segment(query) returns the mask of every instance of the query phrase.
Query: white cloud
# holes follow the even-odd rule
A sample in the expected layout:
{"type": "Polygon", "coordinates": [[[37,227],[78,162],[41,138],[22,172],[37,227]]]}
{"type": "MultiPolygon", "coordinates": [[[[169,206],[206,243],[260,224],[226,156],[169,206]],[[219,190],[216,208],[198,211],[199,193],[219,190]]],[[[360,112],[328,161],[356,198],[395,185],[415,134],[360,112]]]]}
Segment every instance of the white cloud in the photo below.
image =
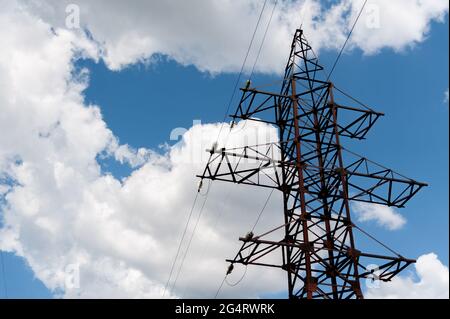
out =
{"type": "MultiPolygon", "coordinates": [[[[102,55],[110,68],[119,69],[131,63],[150,59],[159,53],[185,65],[195,65],[199,70],[211,72],[234,72],[239,71],[263,2],[262,0],[241,1],[235,0],[190,0],[150,1],[136,0],[131,3],[118,0],[99,0],[95,1],[79,0],[81,25],[89,30],[93,36],[105,48],[102,55]]],[[[278,73],[282,71],[287,57],[287,52],[279,48],[289,48],[293,32],[303,19],[303,26],[308,38],[318,53],[322,49],[340,49],[362,5],[363,0],[344,0],[326,3],[316,0],[284,1],[280,0],[257,67],[257,71],[278,73]]],[[[399,51],[424,41],[432,21],[442,21],[448,11],[448,1],[442,0],[413,1],[409,0],[379,0],[369,1],[348,46],[360,48],[367,54],[374,54],[384,47],[399,51]]],[[[70,0],[24,0],[29,5],[45,19],[58,26],[63,26],[66,18],[65,9],[70,0]]],[[[246,67],[251,68],[271,11],[274,0],[269,2],[246,67]]]]}
{"type": "Polygon", "coordinates": [[[417,260],[415,267],[417,280],[412,274],[408,276],[402,275],[394,277],[391,282],[381,282],[379,287],[367,289],[366,298],[383,299],[381,298],[392,299],[449,299],[449,272],[448,267],[442,264],[435,253],[430,253],[420,256],[417,260]]]}
{"type": "Polygon", "coordinates": [[[352,205],[353,210],[357,217],[358,221],[362,222],[375,221],[377,224],[390,230],[396,230],[402,228],[406,222],[406,219],[392,208],[384,205],[360,202],[353,202],[352,205]]]}
{"type": "Polygon", "coordinates": [[[447,89],[444,93],[444,103],[448,103],[449,101],[449,90],[447,87],[447,89]]]}
{"type": "MultiPolygon", "coordinates": [[[[210,147],[219,129],[219,124],[197,125],[184,134],[183,141],[162,155],[146,150],[134,150],[126,145],[120,145],[103,120],[98,107],[85,104],[82,94],[87,84],[85,75],[74,77],[73,60],[78,53],[97,59],[97,52],[86,39],[63,29],[56,29],[54,34],[47,24],[14,7],[9,1],[0,14],[0,84],[0,125],[7,134],[0,135],[0,164],[2,175],[16,182],[12,188],[2,185],[0,191],[6,196],[2,211],[5,226],[0,233],[1,249],[11,251],[25,258],[35,274],[48,288],[66,297],[159,297],[167,276],[187,214],[197,187],[198,180],[195,176],[204,166],[204,158],[199,157],[192,161],[192,155],[205,154],[204,149],[210,147]],[[118,160],[137,167],[128,178],[122,181],[102,173],[97,158],[103,154],[109,154],[118,160]],[[66,289],[67,271],[73,265],[80,265],[80,289],[66,289]]],[[[250,188],[243,199],[242,189],[223,185],[214,186],[192,247],[174,294],[181,295],[185,289],[188,296],[213,297],[226,269],[225,258],[234,256],[239,245],[237,238],[248,231],[257,212],[253,204],[262,194],[250,188]],[[217,213],[222,210],[223,215],[218,228],[214,228],[217,213]],[[220,203],[227,191],[230,204],[223,208],[220,203]]],[[[256,269],[248,274],[241,290],[224,292],[224,296],[236,293],[240,296],[257,296],[258,292],[284,289],[281,271],[278,276],[266,269],[256,269]],[[256,280],[260,276],[268,277],[266,281],[256,280]]],[[[231,144],[245,143],[245,134],[249,134],[248,144],[256,143],[253,137],[265,138],[265,130],[261,130],[262,126],[249,123],[243,130],[239,126],[229,139],[231,144]]],[[[273,207],[271,224],[282,224],[282,216],[273,207]]],[[[236,268],[236,275],[240,276],[240,269],[236,268]]],[[[224,132],[228,131],[227,123],[224,132]]]]}
{"type": "MultiPolygon", "coordinates": [[[[243,48],[249,39],[239,37],[255,13],[248,4],[225,2],[219,7],[216,2],[203,3],[211,12],[193,13],[194,5],[183,2],[141,2],[130,8],[123,2],[100,2],[80,2],[86,16],[82,16],[95,38],[108,49],[106,56],[86,35],[58,27],[56,11],[62,6],[40,6],[47,16],[44,20],[38,19],[14,1],[0,0],[0,115],[0,125],[7,134],[0,135],[0,181],[15,180],[14,185],[1,185],[0,192],[6,196],[2,210],[4,226],[0,232],[0,248],[24,257],[36,276],[49,288],[65,297],[158,297],[168,275],[168,266],[172,261],[187,213],[197,187],[195,175],[205,166],[202,158],[192,161],[192,155],[202,154],[216,136],[220,124],[194,126],[183,137],[183,142],[161,154],[120,144],[103,120],[99,107],[85,104],[83,92],[87,85],[88,75],[85,70],[77,73],[72,62],[81,55],[93,59],[105,58],[112,69],[134,62],[157,52],[166,54],[182,63],[194,63],[199,69],[211,71],[236,70],[243,55],[235,48],[243,48]],[[97,159],[103,153],[136,168],[129,177],[122,181],[102,172],[97,159]],[[80,265],[80,289],[66,289],[67,270],[72,265],[80,265]],[[54,31],[46,21],[53,15],[54,31]],[[181,17],[192,17],[187,24],[181,17]],[[235,16],[236,25],[228,23],[235,16]]],[[[262,203],[266,195],[257,189],[214,183],[190,253],[174,294],[195,297],[213,297],[227,266],[222,259],[234,256],[239,244],[236,238],[248,231],[260,209],[254,203],[262,203]]],[[[222,296],[255,297],[261,292],[276,292],[284,289],[284,273],[257,267],[250,269],[241,285],[234,289],[224,289],[222,296]]],[[[291,17],[278,15],[278,24],[285,27],[275,29],[261,70],[272,71],[282,59],[278,58],[279,47],[289,36],[291,17]]],[[[249,124],[243,129],[239,127],[229,136],[231,145],[255,142],[255,136],[263,140],[270,128],[249,124]]],[[[270,204],[260,226],[261,230],[282,222],[279,207],[270,204]]],[[[309,1],[312,12],[321,12],[316,3],[309,1]]],[[[236,268],[234,275],[239,278],[243,269],[236,268]]],[[[339,20],[337,13],[330,13],[330,19],[339,20]]],[[[39,6],[45,2],[27,1],[39,6]]],[[[282,8],[296,4],[283,3],[282,8]]]]}
{"type": "MultiPolygon", "coordinates": [[[[366,11],[368,15],[356,28],[352,37],[353,43],[362,49],[365,53],[370,54],[378,52],[382,48],[391,48],[396,51],[400,51],[424,41],[429,31],[431,21],[442,21],[448,12],[449,5],[448,1],[440,0],[422,1],[424,0],[398,0],[394,1],[386,0],[378,0],[374,1],[369,1],[366,11]],[[373,18],[379,13],[378,21],[379,27],[373,18]]],[[[353,0],[354,8],[362,5],[363,0],[353,0]]],[[[352,9],[352,21],[356,16],[357,10],[352,9]]]]}
{"type": "Polygon", "coordinates": [[[120,145],[115,141],[111,146],[109,152],[114,154],[115,159],[122,164],[129,164],[133,168],[139,167],[147,162],[151,157],[152,151],[144,148],[140,148],[136,150],[132,148],[128,145],[120,145]]]}

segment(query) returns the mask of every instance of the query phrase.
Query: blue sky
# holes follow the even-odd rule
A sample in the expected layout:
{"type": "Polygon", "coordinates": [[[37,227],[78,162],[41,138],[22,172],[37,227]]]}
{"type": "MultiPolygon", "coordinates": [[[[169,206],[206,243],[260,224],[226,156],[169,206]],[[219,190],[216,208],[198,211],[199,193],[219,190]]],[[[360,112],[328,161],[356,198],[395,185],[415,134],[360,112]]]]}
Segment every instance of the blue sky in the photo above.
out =
{"type": "MultiPolygon", "coordinates": [[[[364,228],[406,256],[413,258],[434,251],[443,263],[449,265],[448,246],[449,239],[448,134],[448,102],[444,102],[444,93],[448,88],[449,27],[448,20],[444,23],[433,23],[426,40],[400,53],[387,49],[376,55],[364,55],[358,49],[342,56],[332,80],[338,86],[385,115],[372,130],[365,141],[343,141],[349,148],[412,178],[429,183],[429,187],[425,188],[404,209],[398,210],[408,221],[402,230],[392,231],[384,230],[371,223],[363,224],[364,228]]],[[[183,66],[161,55],[157,63],[146,66],[141,64],[128,67],[120,71],[111,71],[102,62],[96,63],[91,60],[77,61],[77,67],[87,67],[90,72],[90,83],[85,92],[86,101],[100,106],[104,120],[121,142],[136,147],[156,149],[163,143],[174,143],[168,140],[170,132],[177,127],[189,128],[195,120],[201,120],[203,124],[221,121],[237,75],[236,73],[212,75],[198,71],[194,66],[183,66]]],[[[47,298],[53,295],[35,276],[24,260],[9,253],[3,253],[4,271],[0,277],[0,296],[12,298],[47,298]]],[[[102,163],[105,170],[120,178],[128,175],[131,169],[109,160],[102,163]]],[[[336,51],[324,51],[319,55],[323,65],[329,68],[336,55],[336,51]]],[[[280,76],[256,75],[253,80],[254,84],[271,82],[280,76]]]]}

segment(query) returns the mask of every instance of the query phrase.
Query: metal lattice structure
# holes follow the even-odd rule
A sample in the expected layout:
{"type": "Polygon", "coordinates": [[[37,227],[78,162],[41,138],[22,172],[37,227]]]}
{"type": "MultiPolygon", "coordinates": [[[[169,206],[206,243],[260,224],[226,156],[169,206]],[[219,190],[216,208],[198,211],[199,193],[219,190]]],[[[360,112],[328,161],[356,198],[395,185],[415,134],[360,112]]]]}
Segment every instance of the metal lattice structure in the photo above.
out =
{"type": "Polygon", "coordinates": [[[329,298],[333,299],[352,298],[363,298],[360,279],[372,277],[386,282],[416,260],[405,258],[391,250],[392,255],[368,253],[356,249],[354,231],[360,228],[351,221],[351,202],[355,201],[398,207],[403,207],[425,184],[403,176],[344,149],[339,141],[343,137],[363,139],[377,120],[382,114],[364,106],[360,108],[338,104],[334,97],[336,89],[330,81],[320,79],[324,72],[302,32],[299,28],[294,36],[280,91],[276,93],[257,90],[248,85],[241,89],[243,94],[232,120],[252,120],[267,123],[278,128],[279,142],[231,149],[213,147],[210,158],[201,178],[276,189],[282,193],[284,218],[284,224],[274,229],[284,231],[283,237],[278,240],[264,239],[267,233],[258,236],[251,233],[240,239],[242,245],[235,258],[227,261],[232,265],[236,264],[268,266],[283,269],[287,274],[289,298],[329,298]],[[377,272],[364,268],[366,263],[375,263],[379,266],[377,272]],[[269,257],[276,252],[282,257],[277,264],[269,257]],[[350,164],[344,164],[344,152],[346,159],[351,158],[350,164]]]}

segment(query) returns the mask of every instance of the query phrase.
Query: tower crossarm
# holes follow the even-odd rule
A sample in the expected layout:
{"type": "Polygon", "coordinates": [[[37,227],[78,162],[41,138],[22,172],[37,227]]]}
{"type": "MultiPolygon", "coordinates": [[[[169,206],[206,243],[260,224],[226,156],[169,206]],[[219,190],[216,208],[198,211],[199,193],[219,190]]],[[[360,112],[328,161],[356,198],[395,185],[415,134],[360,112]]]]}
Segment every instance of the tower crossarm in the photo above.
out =
{"type": "MultiPolygon", "coordinates": [[[[249,236],[239,238],[243,243],[240,249],[234,259],[227,259],[226,261],[232,264],[237,264],[263,266],[278,268],[285,270],[289,270],[289,266],[285,261],[283,254],[284,248],[288,247],[295,250],[300,257],[302,253],[306,252],[311,253],[314,276],[319,283],[323,276],[324,280],[331,271],[335,273],[343,284],[350,284],[356,280],[364,278],[383,281],[387,282],[409,265],[417,261],[405,258],[399,255],[394,256],[390,255],[384,255],[362,252],[351,248],[345,245],[340,247],[327,247],[325,244],[315,243],[290,242],[286,240],[277,241],[265,240],[258,237],[247,238],[249,236]],[[357,260],[358,267],[360,271],[356,277],[355,272],[349,272],[348,268],[354,258],[357,260]],[[330,250],[333,251],[338,262],[334,262],[333,267],[324,253],[330,250]],[[274,263],[269,257],[277,250],[283,258],[279,263],[274,263]],[[367,267],[362,264],[371,265],[367,267]]],[[[300,272],[295,275],[302,279],[301,273],[305,266],[300,263],[295,266],[295,270],[300,272]]]]}
{"type": "MultiPolygon", "coordinates": [[[[330,187],[339,187],[342,171],[346,177],[348,200],[371,203],[397,207],[402,207],[423,187],[428,185],[406,177],[365,158],[358,158],[343,169],[338,167],[333,169],[319,167],[313,163],[315,156],[312,151],[309,157],[305,153],[305,162],[304,169],[308,185],[316,185],[322,173],[330,183],[330,187]]],[[[211,154],[210,158],[202,175],[198,175],[199,178],[230,182],[238,184],[259,186],[271,188],[282,189],[283,185],[281,174],[282,168],[291,169],[295,167],[295,161],[281,161],[280,156],[280,143],[269,143],[267,144],[228,149],[223,148],[208,150],[211,154]]],[[[341,192],[336,192],[331,189],[327,193],[335,199],[345,195],[341,192]]],[[[318,190],[309,186],[308,195],[320,195],[318,190]]],[[[288,186],[295,187],[297,178],[293,177],[288,186]]]]}
{"type": "Polygon", "coordinates": [[[273,188],[280,188],[282,184],[281,169],[283,163],[280,159],[279,143],[269,143],[262,146],[249,146],[227,150],[224,148],[207,150],[211,155],[202,175],[196,175],[203,179],[231,182],[239,184],[259,186],[273,188]]]}
{"type": "MultiPolygon", "coordinates": [[[[357,139],[364,139],[367,134],[379,118],[385,114],[366,108],[360,108],[338,104],[334,102],[330,102],[328,98],[330,82],[310,90],[304,91],[296,96],[299,108],[298,119],[301,125],[302,131],[302,135],[307,136],[312,135],[318,128],[322,132],[330,134],[335,134],[334,129],[336,123],[338,133],[342,136],[357,139]],[[312,107],[310,101],[303,96],[311,94],[315,92],[320,92],[317,98],[319,102],[316,106],[312,107]],[[333,108],[339,116],[339,122],[335,123],[333,116],[333,108]],[[314,115],[319,116],[319,127],[315,126],[313,119],[314,115]]],[[[292,115],[282,116],[283,109],[282,105],[285,103],[292,103],[293,97],[291,96],[263,91],[250,88],[242,88],[243,94],[240,102],[235,113],[231,117],[234,122],[241,120],[249,120],[259,122],[263,122],[272,125],[280,125],[274,119],[282,117],[285,118],[285,125],[288,127],[293,125],[293,119],[292,115]]]]}
{"type": "MultiPolygon", "coordinates": [[[[338,133],[342,136],[357,139],[364,139],[367,134],[372,127],[379,118],[385,114],[368,109],[365,109],[341,105],[334,103],[334,107],[336,108],[336,112],[340,115],[344,113],[350,113],[349,119],[347,119],[347,116],[339,116],[338,118],[339,120],[337,124],[338,133]]],[[[333,107],[333,105],[328,104],[328,107],[333,107]]]]}
{"type": "Polygon", "coordinates": [[[365,158],[360,158],[344,168],[347,178],[349,200],[364,202],[387,205],[387,206],[402,207],[423,187],[427,186],[427,184],[413,180],[369,160],[365,158]]]}

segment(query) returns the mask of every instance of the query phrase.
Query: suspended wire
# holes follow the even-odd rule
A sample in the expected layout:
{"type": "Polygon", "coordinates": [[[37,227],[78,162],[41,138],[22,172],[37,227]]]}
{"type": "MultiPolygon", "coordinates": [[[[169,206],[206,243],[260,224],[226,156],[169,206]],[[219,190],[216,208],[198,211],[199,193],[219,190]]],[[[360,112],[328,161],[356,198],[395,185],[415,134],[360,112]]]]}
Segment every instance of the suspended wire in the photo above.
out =
{"type": "MultiPolygon", "coordinates": [[[[259,213],[256,221],[251,231],[253,232],[255,229],[262,215],[265,210],[268,203],[274,191],[272,188],[262,208],[259,213]]],[[[219,209],[218,213],[217,214],[216,220],[214,225],[213,228],[216,228],[221,217],[223,212],[223,209],[219,209]]],[[[224,202],[227,202],[230,195],[230,191],[228,191],[226,196],[224,202]]],[[[210,240],[205,241],[208,243],[209,241],[210,240]]],[[[230,286],[234,286],[232,285],[231,285],[227,283],[230,286]]],[[[222,284],[220,285],[223,285],[223,281],[222,284]]],[[[208,235],[211,236],[211,234],[208,235]]],[[[220,290],[221,289],[217,290],[220,291],[220,290]]]]}
{"type": "Polygon", "coordinates": [[[221,283],[218,288],[214,297],[214,299],[218,299],[217,298],[226,280],[227,275],[226,274],[223,278],[223,279],[221,283]]]}
{"type": "MultiPolygon", "coordinates": [[[[215,300],[223,287],[224,282],[226,282],[228,286],[233,287],[238,285],[244,278],[247,272],[247,265],[246,265],[244,273],[240,279],[235,283],[231,284],[227,281],[228,273],[225,275],[214,297],[215,300]]],[[[256,221],[251,231],[252,232],[254,231],[269,201],[274,191],[273,187],[267,198],[260,212],[257,217],[256,221]]]]}
{"type": "Polygon", "coordinates": [[[218,299],[217,298],[220,292],[223,287],[224,283],[231,287],[234,287],[241,283],[242,281],[245,277],[247,272],[248,266],[249,265],[245,265],[245,269],[243,274],[239,280],[234,283],[229,283],[227,279],[227,278],[229,274],[227,274],[224,276],[222,281],[217,290],[215,294],[214,299],[218,299]]]}
{"type": "Polygon", "coordinates": [[[268,0],[265,0],[257,21],[253,34],[242,65],[239,74],[237,78],[231,95],[223,118],[221,127],[220,128],[216,141],[218,142],[220,136],[223,129],[224,123],[227,117],[236,92],[238,86],[246,64],[251,48],[253,44],[254,40],[256,34],[264,11],[268,0]]]}
{"type": "Polygon", "coordinates": [[[352,100],[358,104],[364,107],[368,110],[370,111],[374,111],[374,110],[365,104],[360,101],[349,94],[340,89],[334,85],[333,86],[334,90],[335,89],[348,98],[352,100]]]}
{"type": "Polygon", "coordinates": [[[328,81],[330,78],[341,56],[348,42],[357,23],[365,7],[368,0],[365,0],[362,6],[356,19],[353,24],[351,29],[341,49],[338,55],[328,76],[326,81],[328,81]]]}
{"type": "MultiPolygon", "coordinates": [[[[205,206],[208,198],[209,190],[202,205],[199,213],[195,223],[194,228],[189,239],[188,244],[182,258],[181,263],[176,276],[171,290],[173,291],[176,286],[179,277],[181,272],[187,255],[191,245],[197,229],[200,220],[205,206]]],[[[209,186],[212,187],[212,185],[209,186]]]]}
{"type": "MultiPolygon", "coordinates": [[[[219,222],[223,214],[223,210],[222,207],[220,207],[217,212],[214,225],[213,224],[212,229],[216,229],[219,222]]],[[[201,260],[204,256],[209,243],[210,243],[211,232],[209,232],[208,235],[206,242],[206,243],[203,247],[202,253],[200,257],[201,260]]],[[[231,193],[231,189],[229,189],[227,193],[223,202],[225,203],[227,202],[229,198],[231,193]]],[[[187,287],[187,285],[185,285],[183,291],[184,292],[181,295],[182,300],[184,296],[185,295],[187,287]]]]}
{"type": "Polygon", "coordinates": [[[169,276],[165,285],[162,296],[163,298],[169,285],[175,266],[177,260],[179,255],[184,238],[186,235],[189,224],[192,217],[193,212],[199,195],[199,192],[197,192],[193,203],[186,223],[177,249],[176,255],[172,264],[169,276]]]}
{"type": "Polygon", "coordinates": [[[267,87],[276,85],[277,84],[281,83],[286,80],[284,79],[279,79],[275,81],[274,81],[261,84],[258,84],[260,85],[254,87],[255,89],[259,89],[267,87]]]}
{"type": "Polygon", "coordinates": [[[233,287],[237,286],[238,284],[242,282],[242,281],[246,275],[248,267],[248,265],[245,265],[245,269],[243,274],[239,280],[234,283],[230,284],[227,279],[228,276],[225,276],[225,282],[226,282],[228,286],[233,287]]]}
{"type": "Polygon", "coordinates": [[[260,56],[268,31],[271,24],[272,19],[279,0],[276,0],[272,9],[271,14],[264,33],[263,38],[259,47],[258,52],[251,71],[249,78],[250,81],[254,73],[255,68],[260,56]]]}
{"type": "Polygon", "coordinates": [[[384,169],[384,170],[388,170],[397,175],[410,181],[416,182],[412,179],[393,170],[388,168],[381,164],[367,158],[344,147],[342,146],[341,145],[342,150],[355,156],[365,160],[367,162],[377,166],[384,169]]]}
{"type": "MultiPolygon", "coordinates": [[[[215,300],[223,287],[224,282],[226,282],[228,286],[233,287],[237,286],[244,278],[246,275],[248,267],[248,265],[245,265],[245,270],[241,278],[236,282],[232,284],[230,284],[227,280],[228,274],[225,275],[214,297],[215,300]]],[[[253,232],[255,229],[271,197],[274,191],[273,187],[267,198],[261,210],[251,231],[253,232]]]]}
{"type": "Polygon", "coordinates": [[[251,231],[253,232],[255,229],[263,213],[264,212],[267,205],[275,189],[273,188],[272,187],[271,191],[268,196],[255,222],[254,226],[253,226],[251,231]]]}
{"type": "Polygon", "coordinates": [[[290,221],[283,224],[264,233],[256,237],[259,238],[260,238],[268,235],[284,227],[300,220],[300,216],[299,218],[292,218],[290,221]]]}
{"type": "Polygon", "coordinates": [[[208,180],[208,185],[206,191],[203,193],[202,194],[201,189],[199,189],[200,191],[201,192],[199,192],[202,197],[208,196],[211,186],[212,183],[211,180],[208,180]]]}
{"type": "MultiPolygon", "coordinates": [[[[237,286],[244,278],[246,275],[248,266],[246,264],[245,269],[245,270],[241,278],[236,282],[232,284],[231,284],[227,281],[228,273],[224,276],[222,281],[215,294],[214,299],[216,299],[220,292],[225,282],[228,286],[233,287],[237,286]]],[[[270,199],[274,191],[274,189],[272,189],[267,198],[260,212],[257,217],[256,221],[251,231],[253,232],[255,229],[270,199]]],[[[262,236],[257,236],[260,237],[262,236]]]]}
{"type": "Polygon", "coordinates": [[[392,253],[398,256],[398,257],[402,257],[401,255],[379,240],[362,229],[358,226],[354,224],[352,224],[353,227],[357,229],[370,238],[385,248],[392,253]]]}
{"type": "Polygon", "coordinates": [[[8,292],[6,280],[5,262],[4,261],[4,252],[1,250],[0,250],[1,266],[3,281],[3,286],[5,299],[8,299],[8,292]]]}

